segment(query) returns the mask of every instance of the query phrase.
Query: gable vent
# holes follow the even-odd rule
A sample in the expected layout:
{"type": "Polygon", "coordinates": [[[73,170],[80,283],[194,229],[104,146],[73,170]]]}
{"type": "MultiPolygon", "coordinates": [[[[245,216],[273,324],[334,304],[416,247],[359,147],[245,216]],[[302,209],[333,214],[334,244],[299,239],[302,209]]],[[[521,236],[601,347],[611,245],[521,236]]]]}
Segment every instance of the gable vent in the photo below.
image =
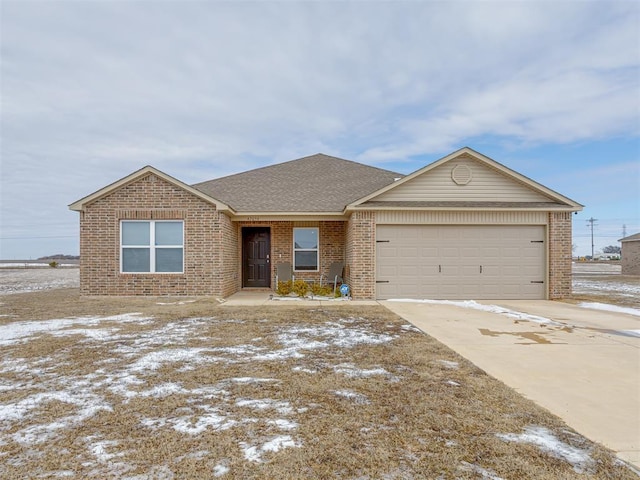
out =
{"type": "Polygon", "coordinates": [[[451,177],[454,182],[458,185],[466,185],[471,182],[472,178],[472,171],[470,167],[466,165],[456,165],[451,172],[451,177]]]}

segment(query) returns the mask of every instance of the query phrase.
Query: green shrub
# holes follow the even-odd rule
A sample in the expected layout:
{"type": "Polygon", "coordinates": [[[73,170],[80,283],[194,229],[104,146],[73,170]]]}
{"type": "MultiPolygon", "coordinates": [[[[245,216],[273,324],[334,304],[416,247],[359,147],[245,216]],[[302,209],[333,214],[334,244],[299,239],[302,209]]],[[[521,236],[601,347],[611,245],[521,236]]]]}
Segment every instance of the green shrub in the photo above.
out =
{"type": "Polygon", "coordinates": [[[48,265],[52,268],[57,268],[59,265],[59,263],[55,261],[51,261],[48,265]]]}

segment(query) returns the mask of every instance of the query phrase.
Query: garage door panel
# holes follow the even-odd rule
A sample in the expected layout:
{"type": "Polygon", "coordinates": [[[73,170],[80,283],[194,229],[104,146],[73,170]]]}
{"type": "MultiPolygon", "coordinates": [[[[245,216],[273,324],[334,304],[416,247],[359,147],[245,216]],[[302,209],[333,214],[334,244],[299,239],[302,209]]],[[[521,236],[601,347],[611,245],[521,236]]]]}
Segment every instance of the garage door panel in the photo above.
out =
{"type": "Polygon", "coordinates": [[[419,275],[420,269],[417,265],[414,264],[410,265],[401,265],[398,270],[398,274],[400,278],[407,279],[408,282],[413,282],[415,278],[419,275]]]}
{"type": "Polygon", "coordinates": [[[480,275],[480,266],[478,265],[462,265],[458,270],[463,277],[468,278],[472,278],[476,277],[480,275]]]}
{"type": "Polygon", "coordinates": [[[456,259],[460,257],[459,248],[457,247],[452,247],[442,246],[439,250],[439,256],[442,258],[447,258],[456,259]]]}
{"type": "Polygon", "coordinates": [[[472,258],[481,258],[482,256],[482,249],[478,247],[474,246],[475,247],[463,247],[459,249],[460,254],[461,258],[465,259],[472,258]]]}
{"type": "Polygon", "coordinates": [[[499,248],[492,246],[490,247],[483,247],[481,250],[481,256],[488,259],[489,258],[498,258],[501,256],[501,252],[499,248]]]}
{"type": "MultiPolygon", "coordinates": [[[[514,276],[518,277],[521,273],[521,268],[523,268],[519,265],[504,265],[501,267],[501,271],[502,275],[510,277],[514,276]]],[[[531,274],[531,272],[527,272],[525,273],[531,274]]]]}
{"type": "Polygon", "coordinates": [[[385,278],[394,278],[398,276],[397,271],[397,266],[393,265],[383,265],[385,266],[381,266],[378,270],[378,275],[385,278]]]}
{"type": "Polygon", "coordinates": [[[389,243],[378,243],[377,256],[376,279],[387,283],[378,283],[377,298],[508,299],[546,298],[546,284],[535,283],[546,280],[546,245],[539,242],[545,239],[545,226],[431,226],[379,225],[377,232],[377,239],[389,239],[389,243]]]}
{"type": "Polygon", "coordinates": [[[408,258],[413,259],[418,258],[418,247],[414,247],[408,248],[409,247],[405,247],[403,248],[399,248],[398,251],[398,257],[403,258],[408,258]]]}

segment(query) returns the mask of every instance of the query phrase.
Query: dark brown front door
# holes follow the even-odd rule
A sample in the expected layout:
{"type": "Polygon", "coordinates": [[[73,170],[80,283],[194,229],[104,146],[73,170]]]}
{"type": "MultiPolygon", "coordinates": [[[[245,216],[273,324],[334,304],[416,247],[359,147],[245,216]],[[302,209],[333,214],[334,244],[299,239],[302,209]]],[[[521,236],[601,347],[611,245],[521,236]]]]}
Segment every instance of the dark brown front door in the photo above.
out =
{"type": "Polygon", "coordinates": [[[270,287],[270,231],[269,227],[246,227],[242,229],[243,247],[243,287],[270,287]]]}

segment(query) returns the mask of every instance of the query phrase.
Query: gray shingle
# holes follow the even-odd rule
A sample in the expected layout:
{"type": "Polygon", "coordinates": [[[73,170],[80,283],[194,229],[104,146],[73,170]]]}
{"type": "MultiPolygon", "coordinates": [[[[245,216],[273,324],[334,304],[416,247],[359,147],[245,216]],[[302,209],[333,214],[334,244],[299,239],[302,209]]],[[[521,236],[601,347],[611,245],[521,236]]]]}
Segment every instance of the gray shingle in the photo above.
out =
{"type": "Polygon", "coordinates": [[[322,154],[310,156],[196,184],[193,187],[229,205],[238,212],[342,212],[346,205],[380,189],[402,177],[401,174],[322,154]]]}

